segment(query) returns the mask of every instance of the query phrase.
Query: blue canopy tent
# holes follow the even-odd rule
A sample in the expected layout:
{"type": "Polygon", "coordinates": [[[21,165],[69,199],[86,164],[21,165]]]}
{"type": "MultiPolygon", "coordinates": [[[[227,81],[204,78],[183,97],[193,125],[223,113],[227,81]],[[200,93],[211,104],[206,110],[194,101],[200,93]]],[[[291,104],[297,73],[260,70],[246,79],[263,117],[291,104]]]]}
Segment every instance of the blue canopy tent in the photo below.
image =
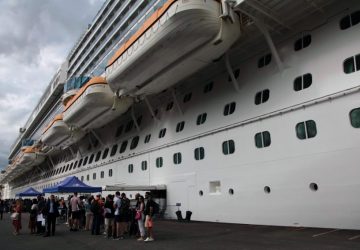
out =
{"type": "Polygon", "coordinates": [[[33,188],[29,187],[31,188],[29,188],[24,191],[20,193],[17,193],[16,196],[23,197],[35,197],[39,195],[43,195],[45,194],[38,191],[33,188]]]}
{"type": "Polygon", "coordinates": [[[74,176],[73,176],[65,178],[62,182],[61,182],[57,185],[52,187],[43,189],[44,194],[45,193],[70,193],[74,192],[83,193],[89,193],[102,192],[102,187],[94,187],[87,185],[74,176]]]}

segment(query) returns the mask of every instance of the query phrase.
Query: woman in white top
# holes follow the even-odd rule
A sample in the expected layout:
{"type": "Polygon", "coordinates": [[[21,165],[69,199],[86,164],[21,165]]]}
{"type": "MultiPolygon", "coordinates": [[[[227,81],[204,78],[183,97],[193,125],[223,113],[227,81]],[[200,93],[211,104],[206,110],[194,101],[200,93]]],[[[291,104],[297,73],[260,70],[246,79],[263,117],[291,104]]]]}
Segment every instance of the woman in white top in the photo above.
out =
{"type": "Polygon", "coordinates": [[[145,207],[144,198],[143,196],[139,196],[139,201],[138,206],[136,210],[137,213],[140,213],[140,216],[137,221],[138,223],[140,234],[140,238],[138,238],[138,241],[143,241],[145,238],[144,218],[144,211],[145,207]]]}

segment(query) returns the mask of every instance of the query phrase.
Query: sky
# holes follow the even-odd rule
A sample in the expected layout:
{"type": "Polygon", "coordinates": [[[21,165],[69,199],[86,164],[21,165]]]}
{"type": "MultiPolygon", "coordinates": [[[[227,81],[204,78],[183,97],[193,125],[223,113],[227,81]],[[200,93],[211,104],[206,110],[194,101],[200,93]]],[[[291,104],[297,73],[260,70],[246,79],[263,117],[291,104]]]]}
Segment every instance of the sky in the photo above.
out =
{"type": "Polygon", "coordinates": [[[105,0],[0,0],[0,169],[7,167],[10,148],[19,134],[19,128],[24,126],[30,114],[38,102],[44,90],[76,42],[86,29],[100,9],[105,0]]]}

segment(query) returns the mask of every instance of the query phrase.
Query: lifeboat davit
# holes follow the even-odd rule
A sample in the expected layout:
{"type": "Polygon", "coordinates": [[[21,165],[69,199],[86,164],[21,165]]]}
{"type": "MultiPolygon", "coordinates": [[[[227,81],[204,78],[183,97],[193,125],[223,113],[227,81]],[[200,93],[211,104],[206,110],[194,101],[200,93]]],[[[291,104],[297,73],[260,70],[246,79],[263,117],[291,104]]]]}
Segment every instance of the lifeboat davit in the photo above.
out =
{"type": "Polygon", "coordinates": [[[64,115],[60,114],[56,116],[55,116],[54,120],[46,127],[41,137],[41,140],[45,145],[55,147],[61,148],[65,148],[79,141],[85,134],[85,132],[79,129],[70,129],[68,125],[63,121],[63,116],[64,115]]]}
{"type": "Polygon", "coordinates": [[[106,78],[112,90],[121,95],[144,95],[157,93],[171,86],[209,64],[223,55],[240,36],[239,17],[230,10],[230,15],[236,18],[221,18],[222,12],[221,2],[214,0],[195,0],[187,1],[169,0],[149,18],[130,39],[123,44],[110,60],[106,68],[106,78]]]}
{"type": "Polygon", "coordinates": [[[63,119],[65,123],[71,127],[81,128],[83,130],[92,129],[101,127],[127,111],[133,103],[133,98],[129,97],[118,97],[112,92],[104,77],[94,77],[92,79],[79,89],[75,96],[67,103],[63,115],[63,119]]]}

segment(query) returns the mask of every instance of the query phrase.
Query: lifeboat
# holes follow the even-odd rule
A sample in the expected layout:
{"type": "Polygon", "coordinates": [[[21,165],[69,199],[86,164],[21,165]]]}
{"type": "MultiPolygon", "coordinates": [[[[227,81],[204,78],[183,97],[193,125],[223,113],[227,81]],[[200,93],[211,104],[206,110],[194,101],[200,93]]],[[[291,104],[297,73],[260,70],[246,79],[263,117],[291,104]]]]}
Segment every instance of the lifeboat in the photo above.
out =
{"type": "Polygon", "coordinates": [[[82,87],[78,91],[74,97],[67,103],[63,113],[63,119],[65,123],[71,127],[80,128],[84,130],[98,128],[108,123],[128,110],[133,103],[133,98],[129,97],[116,97],[103,77],[94,77],[82,87]]]}
{"type": "Polygon", "coordinates": [[[63,121],[63,116],[64,115],[60,114],[56,116],[55,116],[54,120],[46,127],[41,137],[41,140],[45,145],[55,147],[61,148],[65,148],[75,143],[81,139],[85,134],[85,132],[81,130],[77,129],[70,129],[68,125],[63,121]]]}
{"type": "Polygon", "coordinates": [[[239,17],[230,10],[228,14],[236,18],[222,18],[222,7],[220,1],[212,0],[196,0],[188,1],[168,0],[143,24],[131,38],[122,45],[109,61],[106,70],[106,78],[112,90],[121,95],[144,95],[157,93],[171,86],[209,64],[223,55],[240,36],[239,17]]]}
{"type": "Polygon", "coordinates": [[[38,165],[44,161],[45,159],[45,155],[41,154],[38,148],[34,146],[26,146],[21,148],[21,152],[18,159],[18,163],[21,167],[22,166],[30,167],[38,165]]]}

